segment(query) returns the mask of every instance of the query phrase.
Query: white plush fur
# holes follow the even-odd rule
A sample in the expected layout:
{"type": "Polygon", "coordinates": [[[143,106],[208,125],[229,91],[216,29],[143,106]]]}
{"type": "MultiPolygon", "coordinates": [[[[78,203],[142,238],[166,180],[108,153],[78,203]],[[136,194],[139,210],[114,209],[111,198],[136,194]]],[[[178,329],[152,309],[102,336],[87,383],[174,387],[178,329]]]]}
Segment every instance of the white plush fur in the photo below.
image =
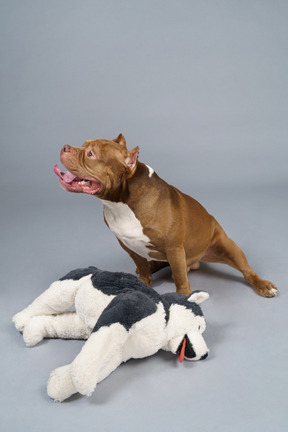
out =
{"type": "MultiPolygon", "coordinates": [[[[182,305],[171,304],[168,323],[165,319],[165,310],[161,300],[157,305],[156,312],[138,321],[127,331],[124,326],[117,322],[107,326],[100,327],[96,333],[92,331],[99,317],[115,296],[107,295],[93,286],[91,280],[91,274],[77,281],[73,280],[65,280],[55,282],[29,306],[12,318],[16,328],[23,333],[24,340],[29,347],[34,346],[44,338],[65,338],[88,339],[81,351],[71,364],[55,369],[51,374],[47,386],[48,396],[57,401],[63,401],[75,393],[90,396],[94,390],[97,384],[104,379],[122,363],[131,358],[140,358],[152,355],[160,349],[168,350],[175,354],[185,334],[192,342],[196,354],[195,361],[209,352],[202,336],[205,326],[204,316],[195,316],[193,312],[182,305]],[[75,305],[75,312],[66,311],[75,305]]],[[[200,292],[191,295],[189,300],[200,304],[208,295],[200,292]]]]}

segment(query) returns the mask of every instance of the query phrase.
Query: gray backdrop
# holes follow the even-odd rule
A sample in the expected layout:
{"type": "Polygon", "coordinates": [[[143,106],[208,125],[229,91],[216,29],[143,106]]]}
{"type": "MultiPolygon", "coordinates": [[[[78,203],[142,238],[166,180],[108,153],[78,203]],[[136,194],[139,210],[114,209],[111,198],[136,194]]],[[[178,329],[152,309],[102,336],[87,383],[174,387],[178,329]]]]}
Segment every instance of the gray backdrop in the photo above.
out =
{"type": "MultiPolygon", "coordinates": [[[[288,92],[287,88],[288,2],[278,0],[220,1],[150,0],[143,1],[1,0],[1,29],[1,184],[1,367],[2,371],[0,415],[1,431],[87,430],[92,431],[241,431],[283,432],[287,430],[287,172],[288,92]],[[102,204],[92,197],[66,193],[59,186],[52,169],[64,144],[79,146],[88,138],[114,138],[122,131],[130,148],[140,145],[140,159],[154,168],[161,177],[198,199],[243,249],[251,265],[262,276],[279,285],[280,293],[275,299],[262,299],[244,282],[241,274],[225,266],[207,264],[188,276],[193,289],[206,289],[212,297],[203,306],[207,321],[206,340],[210,350],[209,358],[202,362],[180,364],[169,353],[160,353],[148,359],[129,361],[98,386],[92,398],[77,397],[56,405],[47,397],[45,385],[51,370],[72,361],[83,345],[81,341],[45,341],[35,348],[26,348],[21,336],[12,326],[11,317],[47,288],[51,282],[75,267],[93,265],[109,270],[134,272],[134,265],[102,221],[102,204]]],[[[155,277],[154,287],[160,292],[175,290],[167,268],[155,277]]]]}

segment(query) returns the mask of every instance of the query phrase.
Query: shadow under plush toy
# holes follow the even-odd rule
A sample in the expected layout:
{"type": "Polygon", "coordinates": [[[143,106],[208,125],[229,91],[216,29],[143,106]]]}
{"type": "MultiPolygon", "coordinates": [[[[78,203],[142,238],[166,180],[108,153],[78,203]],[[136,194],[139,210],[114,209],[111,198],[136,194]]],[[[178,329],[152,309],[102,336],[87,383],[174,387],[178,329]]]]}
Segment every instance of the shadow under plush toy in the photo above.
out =
{"type": "Polygon", "coordinates": [[[155,354],[160,348],[179,355],[179,361],[205,359],[209,352],[201,333],[205,330],[205,321],[199,304],[209,297],[208,292],[196,291],[187,297],[180,293],[169,293],[161,295],[141,282],[136,276],[124,273],[114,273],[100,270],[95,267],[74,270],[54,283],[28,307],[13,317],[16,328],[23,333],[24,340],[28,346],[34,346],[44,338],[88,339],[81,351],[71,364],[55,369],[51,374],[47,386],[48,396],[57,401],[62,401],[78,392],[83,395],[91,395],[99,382],[103,380],[121,364],[131,358],[141,358],[155,354]],[[75,305],[75,311],[66,311],[75,305]]]}

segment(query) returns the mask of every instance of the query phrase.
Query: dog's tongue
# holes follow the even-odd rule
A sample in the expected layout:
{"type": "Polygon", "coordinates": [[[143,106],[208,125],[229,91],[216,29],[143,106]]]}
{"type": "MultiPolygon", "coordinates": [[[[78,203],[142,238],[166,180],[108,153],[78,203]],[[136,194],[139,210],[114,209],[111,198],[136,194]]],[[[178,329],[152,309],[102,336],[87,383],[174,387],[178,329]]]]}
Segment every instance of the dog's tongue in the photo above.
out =
{"type": "Polygon", "coordinates": [[[182,363],[184,359],[185,352],[186,342],[186,337],[184,337],[181,348],[179,353],[178,360],[182,363]]]}
{"type": "Polygon", "coordinates": [[[67,183],[70,183],[77,177],[68,171],[62,172],[61,173],[59,166],[57,164],[54,166],[54,170],[55,174],[67,183]]]}

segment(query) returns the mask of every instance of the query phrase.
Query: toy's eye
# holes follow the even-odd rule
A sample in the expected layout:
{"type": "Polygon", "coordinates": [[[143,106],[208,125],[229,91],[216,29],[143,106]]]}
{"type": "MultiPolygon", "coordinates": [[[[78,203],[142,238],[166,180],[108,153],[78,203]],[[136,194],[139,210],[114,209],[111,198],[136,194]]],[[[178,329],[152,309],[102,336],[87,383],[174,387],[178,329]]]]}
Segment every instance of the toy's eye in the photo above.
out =
{"type": "Polygon", "coordinates": [[[200,324],[198,327],[198,330],[202,329],[201,328],[200,324]]]}

